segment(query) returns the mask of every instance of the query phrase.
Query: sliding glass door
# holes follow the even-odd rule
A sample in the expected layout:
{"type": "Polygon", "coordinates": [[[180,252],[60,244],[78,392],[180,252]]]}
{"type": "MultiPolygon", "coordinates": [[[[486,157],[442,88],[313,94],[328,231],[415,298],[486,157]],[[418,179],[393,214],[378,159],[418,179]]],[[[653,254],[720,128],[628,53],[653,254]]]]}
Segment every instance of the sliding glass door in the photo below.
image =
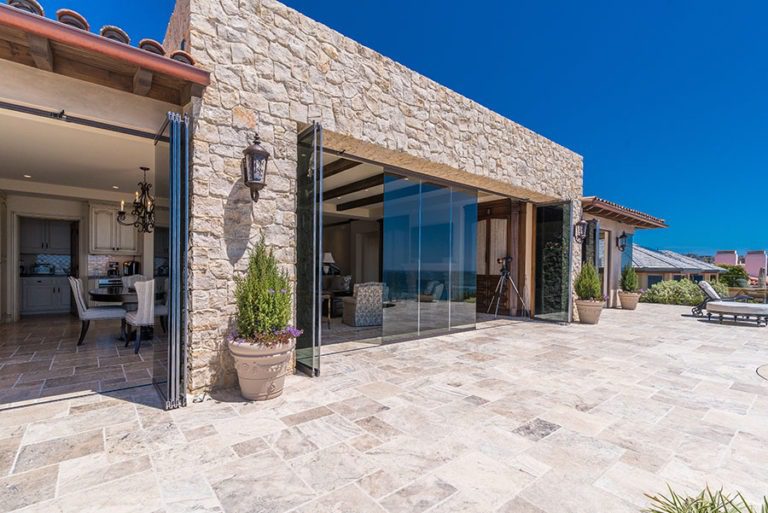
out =
{"type": "Polygon", "coordinates": [[[571,270],[572,206],[570,202],[556,204],[536,206],[535,229],[535,318],[560,322],[571,322],[571,270]]]}
{"type": "Polygon", "coordinates": [[[296,361],[298,369],[312,375],[318,375],[320,370],[322,278],[322,221],[323,173],[322,128],[318,123],[314,124],[298,135],[297,196],[297,236],[296,245],[297,251],[296,312],[297,326],[304,332],[296,341],[296,361]]]}
{"type": "Polygon", "coordinates": [[[446,333],[450,330],[473,328],[475,324],[477,223],[477,196],[475,191],[433,183],[416,178],[387,173],[384,178],[382,276],[384,292],[383,324],[382,335],[385,342],[446,333]]]}

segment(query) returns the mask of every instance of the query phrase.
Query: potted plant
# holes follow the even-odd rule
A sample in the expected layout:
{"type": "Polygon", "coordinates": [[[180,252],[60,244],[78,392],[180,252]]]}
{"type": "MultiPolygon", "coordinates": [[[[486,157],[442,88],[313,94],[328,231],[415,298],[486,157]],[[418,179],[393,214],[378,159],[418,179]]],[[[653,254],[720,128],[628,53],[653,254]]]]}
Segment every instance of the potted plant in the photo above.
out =
{"type": "Polygon", "coordinates": [[[576,305],[579,317],[581,323],[588,324],[597,324],[602,311],[604,300],[601,290],[600,282],[597,271],[593,264],[589,263],[584,263],[574,285],[577,296],[576,305]]]}
{"type": "Polygon", "coordinates": [[[636,273],[634,269],[631,265],[626,265],[622,271],[621,282],[621,289],[619,292],[619,297],[622,309],[631,310],[635,310],[641,295],[639,291],[639,281],[636,273]]]}
{"type": "Polygon", "coordinates": [[[282,393],[285,376],[290,368],[296,337],[300,336],[302,331],[290,325],[291,309],[290,281],[286,273],[279,270],[277,261],[261,240],[250,253],[247,271],[242,277],[237,277],[235,294],[237,307],[236,331],[228,341],[229,350],[234,358],[241,394],[248,400],[265,400],[275,398],[282,393]]]}

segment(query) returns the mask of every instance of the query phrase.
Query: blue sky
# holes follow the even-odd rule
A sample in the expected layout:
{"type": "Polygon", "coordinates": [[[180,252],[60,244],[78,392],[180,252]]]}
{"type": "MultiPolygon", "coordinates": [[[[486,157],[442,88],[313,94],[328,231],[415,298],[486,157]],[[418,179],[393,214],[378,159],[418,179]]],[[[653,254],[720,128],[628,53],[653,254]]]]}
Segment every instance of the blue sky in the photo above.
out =
{"type": "MultiPolygon", "coordinates": [[[[608,1],[573,2],[569,0],[455,3],[441,1],[285,0],[288,5],[472,99],[583,155],[586,195],[596,195],[668,219],[670,229],[641,232],[635,240],[650,247],[707,253],[720,249],[768,249],[766,149],[768,145],[768,2],[755,0],[735,2],[652,0],[639,3],[608,1]]],[[[109,21],[125,28],[136,42],[142,37],[161,38],[174,2],[139,0],[117,8],[123,2],[44,1],[49,16],[61,5],[81,11],[96,29],[109,21]]]]}

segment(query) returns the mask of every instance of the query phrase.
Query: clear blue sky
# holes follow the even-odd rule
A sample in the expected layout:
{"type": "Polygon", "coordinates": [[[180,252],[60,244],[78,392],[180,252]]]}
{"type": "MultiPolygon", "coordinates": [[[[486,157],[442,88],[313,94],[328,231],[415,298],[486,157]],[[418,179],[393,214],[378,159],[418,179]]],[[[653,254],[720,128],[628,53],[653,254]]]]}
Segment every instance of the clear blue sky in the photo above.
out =
{"type": "MultiPolygon", "coordinates": [[[[719,249],[768,249],[768,150],[768,2],[755,0],[738,2],[654,0],[639,2],[549,0],[535,1],[483,1],[455,3],[442,1],[286,0],[287,4],[342,33],[573,150],[584,156],[585,195],[597,195],[669,220],[670,229],[641,232],[635,240],[650,247],[706,253],[719,249]]],[[[141,0],[129,2],[61,1],[43,1],[49,16],[62,4],[81,11],[96,29],[108,21],[123,26],[137,42],[140,37],[161,38],[174,2],[141,0]]]]}

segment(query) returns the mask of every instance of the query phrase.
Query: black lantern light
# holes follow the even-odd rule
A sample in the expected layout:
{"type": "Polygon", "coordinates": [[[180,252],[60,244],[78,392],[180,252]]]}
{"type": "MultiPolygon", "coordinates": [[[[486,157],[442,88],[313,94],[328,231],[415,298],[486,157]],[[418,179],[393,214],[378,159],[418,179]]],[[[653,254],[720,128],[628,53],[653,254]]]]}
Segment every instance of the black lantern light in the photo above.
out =
{"type": "Polygon", "coordinates": [[[628,235],[624,232],[623,231],[621,235],[617,237],[616,241],[617,247],[619,251],[624,252],[626,250],[628,235]]]}
{"type": "Polygon", "coordinates": [[[262,147],[259,135],[255,133],[253,144],[244,150],[244,157],[242,163],[243,178],[244,184],[251,190],[251,197],[254,202],[258,201],[259,197],[259,192],[265,185],[267,165],[270,155],[268,151],[262,147]]]}
{"type": "Polygon", "coordinates": [[[587,232],[588,222],[583,219],[575,224],[574,229],[574,238],[577,243],[583,243],[587,236],[587,232]]]}

